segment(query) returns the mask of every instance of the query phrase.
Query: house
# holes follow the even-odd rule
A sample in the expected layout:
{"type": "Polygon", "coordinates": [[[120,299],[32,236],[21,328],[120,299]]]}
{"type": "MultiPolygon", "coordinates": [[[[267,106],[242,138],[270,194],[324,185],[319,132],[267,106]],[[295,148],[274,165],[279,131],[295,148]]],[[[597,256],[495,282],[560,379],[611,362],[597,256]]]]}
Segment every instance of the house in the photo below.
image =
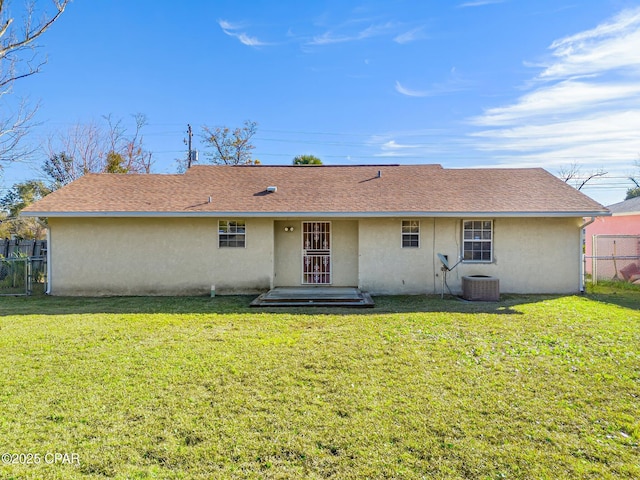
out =
{"type": "Polygon", "coordinates": [[[586,273],[593,274],[596,270],[596,275],[601,279],[617,278],[631,280],[634,275],[625,275],[625,269],[629,268],[635,273],[634,267],[640,268],[640,196],[608,206],[612,216],[598,218],[586,227],[585,239],[586,273]]]}
{"type": "Polygon", "coordinates": [[[608,206],[607,209],[611,212],[611,216],[600,217],[586,227],[585,252],[587,256],[591,256],[593,251],[592,239],[594,235],[636,235],[640,236],[640,196],[608,206]]]}
{"type": "Polygon", "coordinates": [[[502,293],[568,293],[580,291],[583,218],[609,214],[604,207],[542,169],[446,169],[436,165],[287,166],[194,166],[183,174],[124,175],[120,174],[88,174],[23,210],[23,215],[47,218],[49,226],[50,292],[55,295],[141,295],[208,294],[213,285],[220,294],[257,293],[278,286],[322,285],[359,287],[373,294],[433,294],[442,291],[442,265],[438,253],[446,257],[451,265],[461,261],[447,276],[447,283],[453,292],[460,291],[463,276],[488,275],[499,279],[502,293]]]}

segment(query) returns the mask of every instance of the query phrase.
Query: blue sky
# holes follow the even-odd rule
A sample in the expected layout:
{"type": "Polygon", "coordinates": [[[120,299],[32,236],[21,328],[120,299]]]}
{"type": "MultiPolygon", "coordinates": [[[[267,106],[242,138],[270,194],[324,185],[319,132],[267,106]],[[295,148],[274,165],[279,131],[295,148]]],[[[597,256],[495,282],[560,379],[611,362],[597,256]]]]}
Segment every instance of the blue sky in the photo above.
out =
{"type": "MultiPolygon", "coordinates": [[[[12,97],[26,96],[40,101],[39,124],[30,141],[42,141],[77,124],[98,121],[104,114],[129,121],[134,113],[145,113],[144,145],[153,152],[155,173],[175,173],[177,158],[185,157],[186,124],[193,125],[195,147],[202,151],[201,126],[236,126],[248,119],[258,122],[254,154],[263,164],[290,164],[296,154],[315,154],[327,164],[409,163],[439,163],[446,167],[544,167],[556,175],[561,167],[578,162],[584,174],[603,167],[610,174],[582,191],[606,205],[622,200],[631,183],[624,178],[640,170],[633,165],[640,159],[640,1],[608,0],[313,1],[253,1],[75,0],[54,27],[42,38],[40,52],[49,58],[41,74],[17,82],[12,97]]],[[[5,170],[3,182],[5,189],[20,180],[37,177],[45,153],[5,170]]]]}

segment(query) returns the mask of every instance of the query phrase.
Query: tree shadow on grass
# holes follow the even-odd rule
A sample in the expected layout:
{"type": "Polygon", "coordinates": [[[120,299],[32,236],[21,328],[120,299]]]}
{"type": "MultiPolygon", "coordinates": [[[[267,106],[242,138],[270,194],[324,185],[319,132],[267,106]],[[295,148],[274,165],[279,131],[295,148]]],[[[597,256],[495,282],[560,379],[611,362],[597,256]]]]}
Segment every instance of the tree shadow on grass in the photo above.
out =
{"type": "Polygon", "coordinates": [[[375,304],[373,308],[321,307],[302,306],[298,307],[275,307],[253,308],[249,306],[255,295],[203,297],[54,297],[41,295],[28,297],[8,297],[0,298],[0,316],[17,315],[132,314],[250,314],[259,315],[265,313],[304,315],[368,315],[423,312],[501,314],[518,315],[522,313],[517,306],[539,302],[562,297],[557,295],[502,295],[500,302],[469,302],[454,296],[425,295],[383,296],[374,297],[375,304]]]}
{"type": "Polygon", "coordinates": [[[615,292],[608,294],[589,294],[588,296],[591,300],[603,303],[611,304],[634,310],[640,310],[640,292],[630,292],[615,292]]]}
{"type": "Polygon", "coordinates": [[[587,297],[594,301],[611,304],[635,310],[640,310],[640,285],[633,284],[622,281],[599,281],[596,285],[589,283],[587,285],[587,297]]]}

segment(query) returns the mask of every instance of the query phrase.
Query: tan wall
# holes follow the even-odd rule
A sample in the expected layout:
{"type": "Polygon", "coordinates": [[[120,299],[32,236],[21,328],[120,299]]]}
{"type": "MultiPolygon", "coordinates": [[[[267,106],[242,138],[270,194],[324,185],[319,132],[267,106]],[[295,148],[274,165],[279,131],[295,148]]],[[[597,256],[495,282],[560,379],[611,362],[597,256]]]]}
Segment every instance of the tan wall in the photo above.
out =
{"type": "MultiPolygon", "coordinates": [[[[580,245],[579,227],[582,219],[570,218],[529,218],[513,219],[499,218],[494,220],[494,260],[491,264],[471,263],[461,263],[451,272],[447,274],[448,285],[454,293],[460,293],[462,277],[468,275],[489,275],[499,278],[501,293],[571,293],[579,291],[580,245]]],[[[430,218],[420,220],[420,249],[401,249],[401,219],[361,219],[359,230],[360,264],[360,287],[374,294],[414,293],[441,293],[442,279],[437,253],[448,255],[450,264],[454,265],[460,258],[462,246],[460,219],[430,218]]]]}
{"type": "MultiPolygon", "coordinates": [[[[298,219],[289,221],[276,221],[274,225],[275,249],[274,286],[298,286],[302,284],[302,221],[298,219]],[[294,232],[285,232],[284,227],[294,227],[294,232]]],[[[331,220],[332,253],[332,286],[357,286],[358,280],[358,220],[331,220]]]]}
{"type": "MultiPolygon", "coordinates": [[[[218,248],[217,218],[172,219],[168,218],[73,219],[51,218],[52,291],[53,295],[151,295],[208,294],[212,283],[218,293],[254,293],[273,287],[301,285],[301,220],[245,219],[247,228],[246,248],[218,248]],[[294,232],[284,232],[284,226],[294,226],[294,232]]],[[[374,294],[437,294],[441,292],[442,271],[436,253],[448,255],[451,266],[458,261],[461,250],[461,219],[423,218],[420,222],[420,248],[401,248],[401,219],[332,220],[333,286],[357,286],[374,294]]],[[[446,277],[453,293],[460,293],[462,275],[490,275],[499,278],[501,293],[571,293],[579,290],[580,244],[579,226],[582,219],[499,219],[494,219],[494,261],[490,264],[460,264],[446,277]]]]}
{"type": "Polygon", "coordinates": [[[49,222],[51,227],[52,295],[179,295],[208,294],[212,285],[216,286],[217,293],[256,292],[270,288],[273,268],[273,239],[271,219],[246,219],[246,248],[218,248],[217,221],[215,218],[197,219],[140,218],[98,219],[74,219],[50,218],[49,222]]]}
{"type": "Polygon", "coordinates": [[[360,263],[359,282],[360,288],[375,294],[406,294],[433,293],[433,264],[431,219],[420,219],[420,248],[401,248],[401,220],[412,220],[408,218],[398,219],[390,219],[364,219],[360,221],[359,230],[360,263]]]}
{"type": "Polygon", "coordinates": [[[215,242],[214,270],[215,275],[213,280],[216,286],[217,292],[224,294],[239,293],[250,293],[269,290],[272,286],[274,249],[273,224],[273,219],[265,219],[256,218],[245,220],[247,233],[246,248],[217,248],[217,236],[215,242]]]}

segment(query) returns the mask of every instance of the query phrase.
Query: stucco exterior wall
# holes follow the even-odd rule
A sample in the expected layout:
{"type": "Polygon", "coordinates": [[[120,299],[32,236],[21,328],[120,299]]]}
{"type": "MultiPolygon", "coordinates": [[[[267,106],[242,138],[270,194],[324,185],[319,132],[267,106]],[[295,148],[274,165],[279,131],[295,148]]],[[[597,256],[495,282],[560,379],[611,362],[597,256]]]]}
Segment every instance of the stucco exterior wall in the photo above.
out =
{"type": "MultiPolygon", "coordinates": [[[[447,273],[447,282],[453,293],[461,293],[462,276],[473,275],[487,275],[497,277],[500,281],[500,290],[504,293],[573,293],[580,291],[580,234],[579,227],[583,219],[561,218],[499,218],[494,220],[493,259],[492,263],[461,263],[452,271],[447,273]]],[[[401,219],[365,219],[360,221],[359,232],[360,266],[359,287],[374,294],[397,294],[440,293],[442,288],[442,274],[437,253],[446,254],[452,267],[461,258],[462,244],[462,221],[458,219],[436,218],[422,218],[420,222],[420,248],[401,248],[401,219]]]]}
{"type": "Polygon", "coordinates": [[[580,218],[529,218],[527,219],[495,219],[494,224],[494,262],[490,264],[460,264],[461,269],[457,273],[457,286],[461,290],[461,277],[465,275],[490,275],[500,278],[500,290],[505,293],[576,293],[580,291],[580,267],[581,261],[580,226],[584,221],[580,218]]]}
{"type": "MultiPolygon", "coordinates": [[[[218,294],[257,293],[275,286],[293,286],[302,284],[302,219],[284,220],[246,218],[246,248],[218,248],[218,218],[50,218],[51,234],[51,286],[53,295],[185,295],[208,294],[213,284],[218,294]],[[284,232],[284,226],[294,226],[294,232],[284,232]]],[[[447,255],[452,266],[459,260],[462,248],[462,220],[450,218],[420,218],[420,244],[418,248],[402,248],[401,221],[412,218],[368,218],[364,219],[332,219],[333,286],[357,286],[373,294],[440,294],[442,274],[438,253],[447,255]]],[[[447,274],[448,284],[454,293],[460,293],[463,275],[490,275],[499,278],[501,293],[574,293],[580,289],[580,218],[498,218],[494,219],[493,261],[489,263],[462,263],[447,274]]]]}
{"type": "Polygon", "coordinates": [[[402,248],[401,229],[401,220],[411,220],[411,218],[397,219],[393,217],[383,219],[366,219],[360,220],[359,231],[359,252],[360,256],[359,287],[373,294],[407,294],[434,293],[433,264],[432,231],[432,219],[420,219],[420,248],[402,248]]]}
{"type": "MultiPolygon", "coordinates": [[[[274,276],[274,286],[298,286],[302,284],[302,224],[304,220],[297,219],[293,220],[279,220],[274,222],[275,253],[274,276]],[[284,231],[285,227],[293,227],[294,231],[284,231]]],[[[356,286],[358,282],[358,220],[331,220],[332,286],[356,286]]]]}
{"type": "Polygon", "coordinates": [[[269,219],[246,219],[246,248],[218,248],[218,218],[199,219],[139,218],[50,218],[49,222],[51,233],[51,293],[55,295],[186,295],[209,294],[212,285],[216,286],[217,293],[258,292],[270,289],[273,267],[273,221],[269,219]]]}

